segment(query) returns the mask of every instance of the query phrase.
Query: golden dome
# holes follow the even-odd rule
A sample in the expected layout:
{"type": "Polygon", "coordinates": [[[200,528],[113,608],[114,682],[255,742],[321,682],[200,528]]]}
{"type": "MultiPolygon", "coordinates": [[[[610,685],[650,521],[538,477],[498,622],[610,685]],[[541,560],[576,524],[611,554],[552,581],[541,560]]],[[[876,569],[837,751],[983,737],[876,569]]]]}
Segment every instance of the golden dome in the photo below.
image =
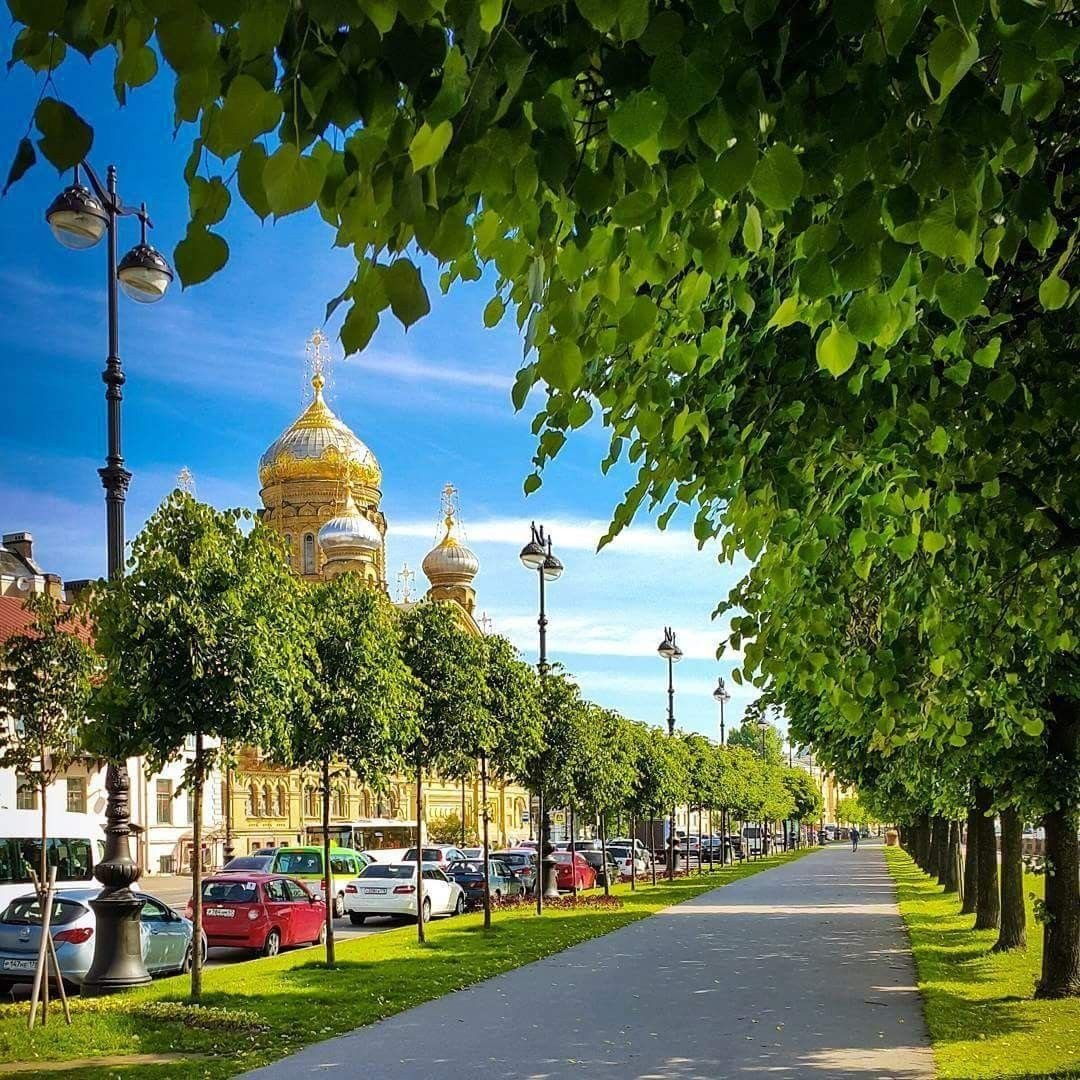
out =
{"type": "Polygon", "coordinates": [[[359,511],[350,493],[346,497],[344,505],[339,514],[325,523],[318,532],[318,542],[327,559],[347,559],[378,552],[382,543],[382,536],[377,526],[359,511]]]}
{"type": "Polygon", "coordinates": [[[314,398],[304,411],[266,451],[260,460],[259,475],[263,488],[284,480],[307,479],[343,480],[378,490],[382,472],[373,453],[332,411],[323,400],[324,379],[318,371],[312,380],[314,398]]]}
{"type": "Polygon", "coordinates": [[[479,561],[473,552],[458,541],[454,535],[455,520],[453,514],[448,512],[444,520],[446,531],[443,540],[424,557],[422,564],[423,572],[433,586],[448,585],[471,585],[472,581],[479,569],[479,561]]]}

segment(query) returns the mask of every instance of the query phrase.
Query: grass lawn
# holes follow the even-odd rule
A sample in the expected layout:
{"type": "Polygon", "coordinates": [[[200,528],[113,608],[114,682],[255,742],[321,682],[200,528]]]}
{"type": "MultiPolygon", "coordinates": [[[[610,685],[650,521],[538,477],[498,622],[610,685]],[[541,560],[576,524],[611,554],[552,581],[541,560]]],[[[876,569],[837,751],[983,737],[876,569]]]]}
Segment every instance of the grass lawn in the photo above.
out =
{"type": "Polygon", "coordinates": [[[1036,1001],[1031,997],[1041,963],[1041,926],[1033,920],[1031,894],[1042,897],[1043,878],[1029,875],[1024,879],[1028,898],[1028,949],[1006,954],[991,954],[997,931],[972,931],[973,915],[960,915],[955,894],[947,895],[899,849],[885,849],[888,866],[897,883],[901,910],[909,931],[940,1080],[1080,1078],[1080,1000],[1036,1001]]]}
{"type": "MultiPolygon", "coordinates": [[[[491,933],[482,931],[482,913],[429,923],[427,946],[418,946],[415,925],[339,943],[335,968],[329,971],[320,960],[322,949],[296,950],[271,958],[208,969],[204,976],[203,1011],[186,1010],[187,978],[167,978],[137,991],[109,998],[73,1002],[73,1025],[64,1026],[62,1014],[51,1012],[47,1029],[26,1030],[28,1006],[24,1003],[0,1007],[0,1077],[6,1071],[3,1063],[72,1062],[72,1067],[46,1073],[51,1077],[100,1078],[138,1072],[138,1077],[226,1077],[274,1060],[303,1046],[364,1025],[616,929],[707,890],[807,854],[806,850],[654,886],[642,884],[633,894],[626,884],[612,890],[624,901],[620,910],[550,910],[540,919],[529,908],[496,911],[491,933]],[[93,1066],[79,1059],[117,1055],[171,1055],[192,1054],[187,1060],[93,1066]]],[[[47,1075],[43,1069],[18,1076],[47,1075]]]]}

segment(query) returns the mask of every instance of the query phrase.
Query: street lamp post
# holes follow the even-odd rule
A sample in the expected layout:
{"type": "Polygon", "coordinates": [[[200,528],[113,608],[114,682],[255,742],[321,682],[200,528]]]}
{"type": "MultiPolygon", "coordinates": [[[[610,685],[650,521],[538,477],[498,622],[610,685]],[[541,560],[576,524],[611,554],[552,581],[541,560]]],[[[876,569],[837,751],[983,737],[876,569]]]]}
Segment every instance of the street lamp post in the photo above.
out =
{"type": "MultiPolygon", "coordinates": [[[[731,699],[731,695],[726,689],[725,681],[721,675],[713,692],[714,699],[718,703],[719,711],[720,746],[724,748],[726,744],[725,721],[725,706],[731,699]]],[[[722,839],[720,853],[721,866],[725,866],[727,859],[728,830],[727,807],[721,807],[721,825],[722,839]]]]}
{"type": "MultiPolygon", "coordinates": [[[[667,695],[668,699],[667,724],[669,737],[673,737],[675,728],[673,667],[684,655],[676,643],[674,631],[671,627],[665,627],[663,639],[657,649],[659,655],[667,662],[668,672],[668,682],[667,695]]],[[[673,804],[671,811],[669,826],[668,855],[668,879],[673,881],[676,868],[676,861],[678,853],[675,835],[675,808],[673,804]]]]}
{"type": "MultiPolygon", "coordinates": [[[[126,206],[118,196],[116,166],[109,165],[104,186],[88,161],[74,170],[74,182],[55,198],[44,215],[55,237],[66,248],[85,251],[106,237],[108,352],[103,377],[107,407],[107,450],[105,466],[98,470],[105,490],[107,530],[107,569],[110,580],[123,576],[125,540],[124,506],[131,475],[124,465],[121,435],[121,407],[124,378],[118,347],[118,289],[139,303],[154,303],[163,297],[174,275],[164,257],[147,243],[147,229],[152,226],[144,203],[138,208],[126,206]],[[120,217],[137,217],[141,226],[141,242],[117,261],[117,225],[120,217]],[[85,171],[90,189],[81,182],[80,171],[85,171]]],[[[125,762],[109,762],[106,775],[106,843],[103,859],[95,865],[94,876],[104,885],[101,893],[89,903],[96,915],[94,958],[81,989],[85,996],[102,995],[151,981],[142,959],[140,923],[143,899],[130,890],[143,871],[130,852],[129,774],[125,762]]]]}
{"type": "MultiPolygon", "coordinates": [[[[539,587],[539,615],[538,620],[539,640],[538,671],[542,680],[546,677],[548,669],[546,645],[546,634],[548,622],[545,603],[545,586],[547,581],[557,580],[563,572],[563,563],[553,554],[551,537],[545,535],[543,526],[531,525],[531,539],[520,552],[520,558],[526,569],[537,572],[539,587]]],[[[542,790],[538,793],[539,809],[539,855],[536,885],[537,913],[542,912],[544,898],[558,899],[558,891],[555,862],[550,857],[555,848],[550,842],[550,825],[542,790]]]]}
{"type": "MultiPolygon", "coordinates": [[[[769,722],[763,714],[757,722],[761,732],[762,741],[761,745],[763,766],[767,766],[768,762],[767,755],[766,733],[769,726],[769,722]]],[[[761,831],[760,857],[764,857],[768,854],[767,847],[767,821],[763,819],[760,823],[761,831]]]]}

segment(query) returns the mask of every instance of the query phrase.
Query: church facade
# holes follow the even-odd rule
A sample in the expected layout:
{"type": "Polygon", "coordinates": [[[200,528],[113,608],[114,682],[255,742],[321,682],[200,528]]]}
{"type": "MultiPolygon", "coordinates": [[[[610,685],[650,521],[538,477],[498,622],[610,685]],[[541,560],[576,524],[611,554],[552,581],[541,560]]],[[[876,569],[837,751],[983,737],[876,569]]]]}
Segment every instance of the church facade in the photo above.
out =
{"type": "MultiPolygon", "coordinates": [[[[381,510],[382,471],[374,454],[331,409],[324,398],[325,337],[317,330],[308,345],[313,367],[312,398],[294,422],[267,448],[259,463],[262,520],[285,538],[292,568],[305,581],[327,580],[345,573],[360,573],[371,587],[387,591],[387,520],[381,510]]],[[[233,853],[244,855],[264,847],[317,842],[321,836],[321,796],[316,775],[274,767],[251,748],[244,750],[223,786],[233,853]]],[[[358,847],[404,847],[415,842],[415,778],[392,777],[388,790],[378,795],[341,773],[331,800],[331,834],[337,841],[358,847]]],[[[482,631],[475,618],[477,558],[459,538],[453,487],[446,485],[443,502],[444,536],[424,558],[422,567],[429,584],[425,599],[453,604],[463,629],[478,636],[482,631]]],[[[469,832],[479,833],[481,808],[478,780],[461,785],[427,777],[422,795],[427,829],[451,814],[464,820],[469,832]]],[[[488,785],[489,822],[493,843],[508,844],[530,835],[528,793],[518,785],[495,782],[488,785]]],[[[406,594],[396,606],[403,609],[413,603],[406,594]]]]}

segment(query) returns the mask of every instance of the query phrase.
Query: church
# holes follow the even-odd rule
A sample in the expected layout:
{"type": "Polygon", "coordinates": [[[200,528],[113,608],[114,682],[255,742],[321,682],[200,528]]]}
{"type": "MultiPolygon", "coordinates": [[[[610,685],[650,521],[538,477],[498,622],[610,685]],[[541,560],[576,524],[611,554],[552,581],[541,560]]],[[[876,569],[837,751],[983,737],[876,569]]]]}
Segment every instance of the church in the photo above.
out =
{"type": "MultiPolygon", "coordinates": [[[[267,449],[258,464],[263,521],[285,538],[291,567],[305,581],[327,580],[344,573],[360,573],[371,586],[388,592],[386,550],[388,523],[381,509],[383,473],[373,452],[332,410],[324,398],[327,338],[317,330],[307,344],[313,370],[311,400],[293,422],[267,449]]],[[[245,749],[223,786],[233,853],[247,854],[260,848],[316,841],[321,835],[321,804],[316,775],[276,768],[251,748],[245,749]]],[[[379,796],[341,775],[331,802],[331,838],[356,848],[401,847],[414,843],[415,780],[405,776],[392,778],[388,791],[379,796]]],[[[454,488],[448,484],[443,491],[443,537],[423,559],[422,570],[429,583],[426,600],[451,603],[466,633],[484,633],[475,616],[478,557],[460,540],[454,488]]],[[[423,792],[426,827],[451,814],[463,819],[470,832],[479,832],[481,811],[478,780],[462,786],[427,777],[423,792]]],[[[492,840],[504,845],[529,835],[529,795],[519,785],[489,782],[489,816],[492,840]]],[[[415,603],[406,590],[394,605],[403,610],[415,603]]]]}

